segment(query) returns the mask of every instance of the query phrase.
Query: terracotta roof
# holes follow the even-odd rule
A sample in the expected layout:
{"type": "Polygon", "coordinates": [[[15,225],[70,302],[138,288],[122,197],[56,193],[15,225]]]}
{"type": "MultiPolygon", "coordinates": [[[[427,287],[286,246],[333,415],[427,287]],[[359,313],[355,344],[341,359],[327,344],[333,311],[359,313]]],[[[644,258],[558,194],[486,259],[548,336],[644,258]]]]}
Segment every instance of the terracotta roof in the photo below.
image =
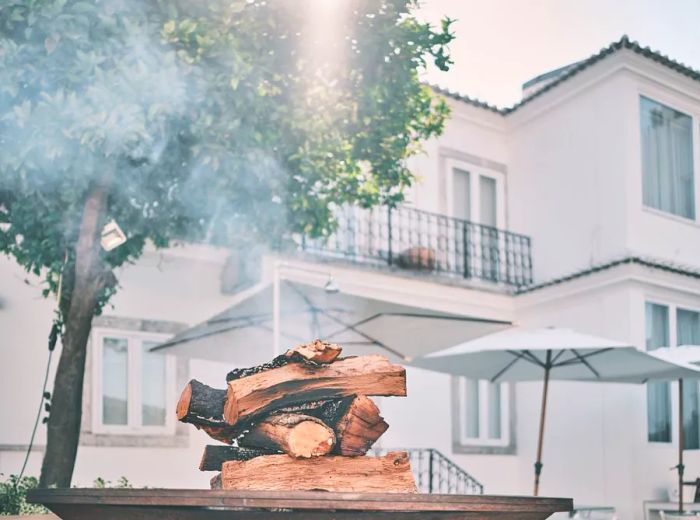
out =
{"type": "Polygon", "coordinates": [[[681,265],[666,261],[657,259],[633,256],[629,256],[604,263],[579,271],[544,282],[518,288],[517,294],[522,294],[531,292],[577,279],[622,265],[626,265],[633,264],[681,275],[696,279],[700,279],[700,269],[681,265]]]}
{"type": "Polygon", "coordinates": [[[638,42],[630,40],[626,35],[619,40],[602,49],[597,53],[584,60],[580,61],[563,74],[556,80],[510,107],[500,108],[480,100],[432,85],[435,91],[453,99],[460,101],[504,115],[508,115],[538,97],[598,62],[622,49],[626,49],[643,56],[696,81],[700,81],[700,71],[681,63],[647,47],[643,47],[638,42]]]}

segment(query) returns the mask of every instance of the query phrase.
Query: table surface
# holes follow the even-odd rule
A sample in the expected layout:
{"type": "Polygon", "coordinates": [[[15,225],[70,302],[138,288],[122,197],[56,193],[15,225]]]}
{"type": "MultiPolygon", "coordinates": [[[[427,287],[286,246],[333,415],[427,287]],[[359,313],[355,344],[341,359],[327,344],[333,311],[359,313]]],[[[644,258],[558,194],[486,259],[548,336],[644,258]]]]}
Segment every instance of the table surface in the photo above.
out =
{"type": "Polygon", "coordinates": [[[533,520],[544,519],[556,512],[569,512],[573,506],[572,499],[474,495],[329,493],[325,492],[291,492],[161,489],[73,489],[43,489],[30,491],[28,497],[29,502],[43,504],[65,520],[78,520],[92,518],[107,520],[122,518],[170,520],[209,519],[250,519],[278,517],[293,519],[343,519],[347,518],[382,519],[439,519],[443,520],[472,519],[512,519],[533,520]]]}

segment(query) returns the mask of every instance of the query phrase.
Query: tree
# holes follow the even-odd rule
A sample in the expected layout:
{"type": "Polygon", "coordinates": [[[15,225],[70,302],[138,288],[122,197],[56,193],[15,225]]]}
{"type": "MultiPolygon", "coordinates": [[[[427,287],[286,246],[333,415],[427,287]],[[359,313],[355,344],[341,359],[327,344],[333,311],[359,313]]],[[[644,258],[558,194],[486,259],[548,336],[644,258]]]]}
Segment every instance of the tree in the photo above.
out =
{"type": "Polygon", "coordinates": [[[86,347],[93,317],[100,313],[118,287],[113,268],[138,258],[147,241],[164,248],[175,238],[229,242],[244,237],[272,240],[279,246],[295,232],[318,236],[333,232],[333,209],[342,204],[396,204],[413,179],[405,160],[420,150],[420,141],[440,133],[448,113],[446,103],[418,80],[420,71],[432,63],[445,70],[449,67],[450,20],[437,29],[415,19],[416,0],[215,0],[195,3],[188,0],[6,0],[0,7],[0,248],[45,282],[44,296],[58,296],[55,330],[60,333],[62,349],[55,379],[41,485],[69,487],[78,445],[86,347]],[[127,243],[109,252],[100,247],[101,230],[114,219],[127,234],[127,243]]]}

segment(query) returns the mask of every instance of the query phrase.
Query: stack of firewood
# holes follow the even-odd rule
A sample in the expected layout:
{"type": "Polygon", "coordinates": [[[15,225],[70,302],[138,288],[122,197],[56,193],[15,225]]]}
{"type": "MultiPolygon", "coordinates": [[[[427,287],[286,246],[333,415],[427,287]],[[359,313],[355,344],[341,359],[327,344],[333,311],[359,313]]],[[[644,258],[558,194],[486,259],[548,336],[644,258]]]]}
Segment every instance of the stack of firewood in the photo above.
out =
{"type": "Polygon", "coordinates": [[[293,348],[266,364],[246,369],[235,369],[226,376],[227,389],[214,389],[195,380],[188,382],[177,404],[177,416],[180,421],[192,424],[223,444],[206,446],[199,470],[220,472],[211,480],[212,488],[243,490],[320,490],[344,492],[416,492],[407,453],[392,452],[380,457],[366,455],[373,444],[388,428],[376,405],[368,396],[406,396],[405,369],[378,355],[339,358],[342,349],[337,345],[318,340],[293,348]]]}

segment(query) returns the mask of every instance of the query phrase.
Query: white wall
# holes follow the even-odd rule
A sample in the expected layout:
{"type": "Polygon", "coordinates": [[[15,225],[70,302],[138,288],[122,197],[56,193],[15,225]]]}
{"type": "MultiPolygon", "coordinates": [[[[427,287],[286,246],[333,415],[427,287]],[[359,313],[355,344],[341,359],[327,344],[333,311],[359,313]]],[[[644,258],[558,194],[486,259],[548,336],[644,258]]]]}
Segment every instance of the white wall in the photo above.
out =
{"type": "MultiPolygon", "coordinates": [[[[535,280],[541,281],[578,270],[625,253],[627,222],[625,209],[628,199],[625,172],[629,169],[621,140],[630,124],[618,110],[625,97],[622,78],[615,74],[602,81],[596,81],[601,71],[589,69],[568,84],[563,84],[549,95],[538,98],[509,117],[509,203],[511,229],[532,237],[535,280]]],[[[613,68],[615,63],[602,64],[597,67],[613,68]]]]}
{"type": "MultiPolygon", "coordinates": [[[[47,357],[47,337],[55,302],[41,298],[40,281],[32,275],[27,275],[10,259],[0,256],[0,293],[5,304],[0,310],[0,396],[0,415],[10,420],[0,420],[0,474],[19,473],[38,407],[47,357]]],[[[171,321],[192,325],[226,308],[231,297],[219,293],[219,274],[227,252],[202,246],[190,246],[164,251],[148,250],[137,263],[120,269],[116,272],[121,288],[104,314],[115,316],[171,321]]],[[[90,485],[97,476],[114,481],[123,475],[138,485],[164,485],[177,487],[204,486],[208,484],[207,478],[196,470],[206,435],[195,432],[189,448],[115,448],[79,446],[74,481],[83,485],[90,485]]],[[[26,474],[39,475],[46,428],[40,424],[35,442],[38,447],[31,456],[26,474]]],[[[191,373],[205,381],[215,372],[219,374],[219,386],[223,386],[227,366],[213,370],[204,362],[192,361],[191,373]]],[[[54,352],[53,369],[58,365],[60,346],[54,352]]],[[[53,386],[51,377],[48,390],[53,386]]]]}

